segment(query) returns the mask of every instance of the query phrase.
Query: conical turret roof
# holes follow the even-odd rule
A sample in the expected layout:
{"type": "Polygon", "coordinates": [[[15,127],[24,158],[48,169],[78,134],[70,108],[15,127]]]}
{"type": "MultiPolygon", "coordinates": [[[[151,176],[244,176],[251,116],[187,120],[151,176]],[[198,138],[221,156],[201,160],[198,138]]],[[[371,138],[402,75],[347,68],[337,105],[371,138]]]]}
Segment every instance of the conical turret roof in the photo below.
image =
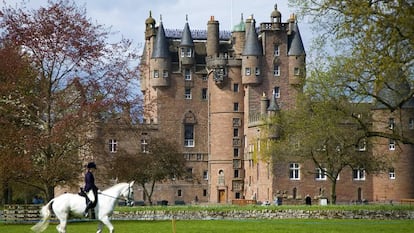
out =
{"type": "Polygon", "coordinates": [[[168,44],[166,39],[165,32],[162,22],[160,22],[157,33],[152,55],[152,58],[167,58],[169,57],[169,53],[168,44]]]}
{"type": "Polygon", "coordinates": [[[277,103],[274,91],[273,90],[272,98],[270,98],[269,108],[268,106],[267,111],[272,111],[277,112],[275,111],[280,111],[280,108],[278,104],[277,103]]]}
{"type": "Polygon", "coordinates": [[[184,28],[183,33],[182,31],[182,36],[180,46],[189,46],[193,47],[194,45],[193,40],[189,26],[188,22],[186,22],[184,28]]]}
{"type": "Polygon", "coordinates": [[[305,55],[305,51],[302,40],[297,23],[296,21],[293,26],[293,28],[291,34],[289,38],[289,46],[288,55],[292,56],[296,56],[305,55]]]}
{"type": "Polygon", "coordinates": [[[247,56],[259,56],[263,55],[262,48],[259,42],[259,41],[255,26],[255,21],[256,20],[252,19],[251,24],[248,30],[245,45],[245,47],[242,55],[247,56]]]}

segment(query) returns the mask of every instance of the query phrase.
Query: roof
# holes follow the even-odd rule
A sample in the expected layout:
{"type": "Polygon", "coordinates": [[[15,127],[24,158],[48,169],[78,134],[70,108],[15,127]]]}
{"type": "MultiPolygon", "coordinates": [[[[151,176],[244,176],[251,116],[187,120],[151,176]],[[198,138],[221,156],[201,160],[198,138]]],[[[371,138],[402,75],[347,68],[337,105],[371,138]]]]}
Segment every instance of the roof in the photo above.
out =
{"type": "Polygon", "coordinates": [[[189,26],[189,25],[187,21],[182,32],[181,41],[180,46],[186,46],[193,47],[194,45],[193,40],[189,26]]]}
{"type": "Polygon", "coordinates": [[[168,58],[169,52],[168,45],[165,34],[164,28],[162,22],[160,22],[160,27],[159,25],[158,29],[152,55],[152,58],[168,58]]]}
{"type": "Polygon", "coordinates": [[[258,56],[263,55],[261,44],[260,45],[259,41],[255,26],[255,20],[253,19],[252,18],[251,25],[248,30],[245,43],[245,47],[243,52],[242,55],[249,56],[258,56]]]}
{"type": "Polygon", "coordinates": [[[305,55],[305,51],[301,37],[297,23],[295,21],[290,37],[289,35],[288,43],[289,47],[288,51],[288,55],[295,56],[305,55]]]}

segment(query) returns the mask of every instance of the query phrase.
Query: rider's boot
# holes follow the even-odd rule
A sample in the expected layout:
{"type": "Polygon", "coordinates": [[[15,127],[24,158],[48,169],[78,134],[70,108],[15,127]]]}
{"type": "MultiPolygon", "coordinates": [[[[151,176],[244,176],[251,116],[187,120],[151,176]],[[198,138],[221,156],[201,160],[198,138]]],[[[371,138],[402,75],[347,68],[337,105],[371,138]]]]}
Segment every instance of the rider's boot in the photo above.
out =
{"type": "Polygon", "coordinates": [[[88,217],[89,213],[89,209],[92,203],[92,202],[86,195],[86,207],[84,212],[84,216],[87,217],[88,217]]]}

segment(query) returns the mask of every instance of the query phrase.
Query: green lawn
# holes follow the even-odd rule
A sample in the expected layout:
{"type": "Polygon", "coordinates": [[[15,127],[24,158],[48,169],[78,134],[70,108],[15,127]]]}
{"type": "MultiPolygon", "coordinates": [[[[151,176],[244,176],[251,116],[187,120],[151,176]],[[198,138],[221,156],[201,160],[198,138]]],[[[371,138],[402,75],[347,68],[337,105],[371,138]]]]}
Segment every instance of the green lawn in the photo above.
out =
{"type": "MultiPolygon", "coordinates": [[[[360,233],[403,233],[414,232],[414,221],[408,220],[313,220],[289,219],[291,220],[209,220],[175,221],[176,233],[220,233],[224,232],[229,233],[247,233],[252,232],[269,233],[273,232],[282,233],[347,233],[351,232],[360,233]]],[[[173,233],[173,228],[172,221],[113,221],[116,233],[173,233]]],[[[91,233],[96,232],[97,222],[79,222],[77,223],[69,223],[67,230],[68,233],[91,233]]],[[[0,233],[29,233],[31,225],[23,225],[6,224],[0,223],[0,233]]],[[[57,232],[55,228],[56,224],[52,223],[44,233],[53,233],[57,232]]],[[[104,233],[108,232],[107,228],[104,228],[104,233]]]]}

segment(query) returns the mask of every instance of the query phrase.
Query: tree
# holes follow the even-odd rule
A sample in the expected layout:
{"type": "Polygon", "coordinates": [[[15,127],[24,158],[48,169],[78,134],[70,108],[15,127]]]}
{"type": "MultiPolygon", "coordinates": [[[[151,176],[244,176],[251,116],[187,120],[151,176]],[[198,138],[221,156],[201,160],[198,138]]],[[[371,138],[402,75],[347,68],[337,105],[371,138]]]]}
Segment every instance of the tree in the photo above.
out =
{"type": "Polygon", "coordinates": [[[364,120],[369,120],[369,109],[367,105],[364,106],[348,103],[346,99],[333,99],[316,101],[308,99],[302,99],[301,104],[295,109],[280,113],[272,119],[271,125],[278,126],[280,131],[279,138],[267,142],[271,146],[260,148],[267,148],[267,155],[278,158],[279,162],[294,158],[304,162],[311,160],[318,170],[309,172],[313,174],[317,173],[326,176],[331,183],[330,199],[332,204],[336,204],[336,189],[338,177],[340,173],[344,168],[349,167],[353,169],[360,169],[368,173],[374,173],[382,171],[388,168],[387,164],[389,164],[385,156],[375,156],[370,152],[371,144],[367,139],[364,131],[358,129],[358,123],[352,115],[358,115],[358,119],[364,120]]]}
{"type": "MultiPolygon", "coordinates": [[[[385,0],[367,0],[363,1],[351,0],[340,1],[326,0],[290,0],[291,5],[298,7],[301,14],[313,22],[314,30],[320,33],[314,44],[315,50],[315,56],[308,65],[308,77],[307,82],[313,82],[315,86],[315,91],[337,89],[352,102],[371,102],[385,106],[391,112],[399,112],[404,104],[414,96],[414,32],[412,25],[414,18],[414,1],[406,0],[389,1],[385,0]]],[[[367,125],[361,125],[368,137],[384,137],[394,139],[405,143],[414,144],[414,139],[405,135],[404,127],[389,133],[374,131],[367,125]]]]}
{"type": "Polygon", "coordinates": [[[9,44],[5,44],[0,47],[0,94],[1,98],[0,113],[0,129],[2,133],[0,140],[0,190],[3,190],[4,203],[11,203],[11,189],[12,183],[20,180],[25,171],[30,169],[30,159],[27,155],[25,148],[25,139],[27,135],[31,135],[33,132],[26,124],[24,106],[30,104],[30,99],[36,95],[35,90],[31,89],[35,81],[34,74],[27,60],[21,57],[17,48],[9,44]]]}
{"type": "MultiPolygon", "coordinates": [[[[101,25],[95,25],[87,18],[85,9],[80,8],[68,0],[61,0],[55,1],[49,0],[47,7],[31,10],[26,9],[23,2],[19,8],[5,5],[1,11],[0,26],[4,33],[0,39],[5,43],[12,44],[18,48],[21,55],[27,60],[35,74],[35,82],[26,90],[32,90],[36,92],[28,104],[20,105],[6,116],[14,119],[16,111],[24,111],[25,126],[35,132],[26,136],[25,141],[31,162],[31,169],[24,173],[28,184],[36,187],[43,191],[47,199],[51,199],[54,195],[54,189],[57,185],[68,184],[78,181],[82,166],[82,161],[78,154],[80,150],[89,148],[90,130],[96,120],[100,120],[105,116],[104,112],[121,110],[124,103],[135,107],[140,100],[132,93],[133,86],[137,79],[136,65],[138,57],[130,41],[124,39],[119,42],[111,44],[106,41],[110,31],[101,25]]],[[[2,99],[2,104],[8,105],[7,100],[2,99]]],[[[14,142],[6,141],[9,145],[14,142]]]]}
{"type": "Polygon", "coordinates": [[[148,199],[149,202],[152,206],[152,195],[154,191],[155,184],[173,178],[178,179],[186,174],[185,164],[185,160],[181,153],[178,152],[177,143],[161,138],[152,138],[148,144],[148,151],[141,152],[134,154],[125,154],[116,157],[113,167],[117,178],[124,180],[135,180],[143,188],[145,195],[148,199]]]}

